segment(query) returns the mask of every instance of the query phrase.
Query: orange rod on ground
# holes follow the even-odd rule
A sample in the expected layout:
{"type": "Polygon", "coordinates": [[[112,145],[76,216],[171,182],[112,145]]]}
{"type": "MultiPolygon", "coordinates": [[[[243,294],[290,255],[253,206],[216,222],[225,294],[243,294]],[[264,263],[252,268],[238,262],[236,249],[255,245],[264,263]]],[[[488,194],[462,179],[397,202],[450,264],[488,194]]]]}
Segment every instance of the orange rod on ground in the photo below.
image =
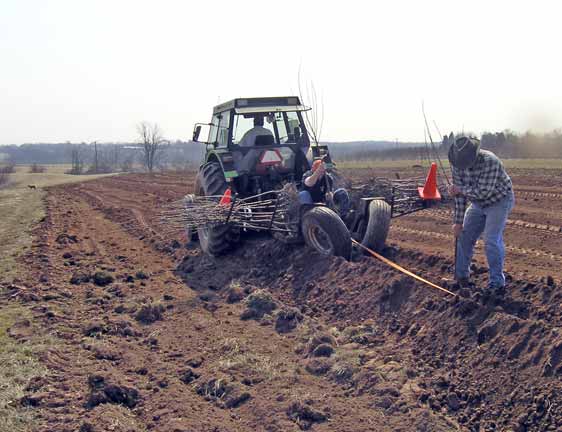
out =
{"type": "Polygon", "coordinates": [[[353,239],[351,241],[368,252],[374,257],[387,264],[397,270],[417,280],[422,282],[431,287],[437,289],[446,293],[453,296],[456,296],[456,294],[429,281],[409,271],[381,255],[377,253],[353,239]]]}

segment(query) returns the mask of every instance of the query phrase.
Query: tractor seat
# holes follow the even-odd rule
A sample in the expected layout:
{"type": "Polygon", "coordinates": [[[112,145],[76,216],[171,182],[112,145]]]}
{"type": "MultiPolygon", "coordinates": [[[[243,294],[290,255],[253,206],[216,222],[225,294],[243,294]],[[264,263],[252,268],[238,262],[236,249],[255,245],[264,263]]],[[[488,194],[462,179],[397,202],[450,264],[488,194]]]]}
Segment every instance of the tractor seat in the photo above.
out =
{"type": "Polygon", "coordinates": [[[256,136],[254,145],[257,147],[262,146],[271,146],[275,144],[274,136],[270,135],[259,135],[257,136],[256,136]]]}

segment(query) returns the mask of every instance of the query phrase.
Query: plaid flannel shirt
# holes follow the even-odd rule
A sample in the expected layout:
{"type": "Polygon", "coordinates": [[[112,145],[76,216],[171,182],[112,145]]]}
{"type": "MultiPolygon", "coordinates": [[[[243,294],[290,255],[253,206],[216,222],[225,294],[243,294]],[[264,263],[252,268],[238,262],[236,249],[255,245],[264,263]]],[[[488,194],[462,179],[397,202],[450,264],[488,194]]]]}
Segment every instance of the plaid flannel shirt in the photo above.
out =
{"type": "Polygon", "coordinates": [[[453,177],[453,184],[460,189],[461,195],[455,196],[455,201],[454,224],[462,224],[469,200],[484,208],[492,205],[498,202],[512,192],[512,183],[510,178],[507,174],[500,159],[490,151],[480,150],[476,163],[473,167],[466,169],[457,169],[453,167],[452,171],[453,177]]]}

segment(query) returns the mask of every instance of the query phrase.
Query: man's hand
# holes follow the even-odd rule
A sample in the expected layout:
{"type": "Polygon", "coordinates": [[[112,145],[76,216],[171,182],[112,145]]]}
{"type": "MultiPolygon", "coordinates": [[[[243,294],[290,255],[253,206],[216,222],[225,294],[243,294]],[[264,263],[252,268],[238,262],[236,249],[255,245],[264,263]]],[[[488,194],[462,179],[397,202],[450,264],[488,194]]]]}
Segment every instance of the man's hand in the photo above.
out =
{"type": "Polygon", "coordinates": [[[304,182],[306,186],[311,187],[312,187],[321,179],[322,179],[325,174],[326,170],[324,164],[325,163],[321,163],[318,167],[310,176],[306,178],[304,182]]]}
{"type": "Polygon", "coordinates": [[[461,224],[454,224],[452,228],[453,228],[453,232],[456,239],[457,238],[461,235],[463,229],[463,225],[461,224]]]}
{"type": "Polygon", "coordinates": [[[461,194],[461,190],[455,185],[449,185],[447,189],[450,196],[454,196],[453,197],[461,194]]]}

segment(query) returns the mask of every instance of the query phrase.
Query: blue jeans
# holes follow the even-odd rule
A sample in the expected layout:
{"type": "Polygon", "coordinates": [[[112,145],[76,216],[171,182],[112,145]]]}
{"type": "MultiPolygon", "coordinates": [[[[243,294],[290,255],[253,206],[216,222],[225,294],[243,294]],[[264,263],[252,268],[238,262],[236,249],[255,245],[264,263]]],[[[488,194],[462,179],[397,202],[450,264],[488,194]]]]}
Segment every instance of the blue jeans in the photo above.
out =
{"type": "Polygon", "coordinates": [[[465,213],[462,232],[457,241],[456,279],[468,278],[470,264],[473,256],[475,243],[480,236],[484,233],[485,252],[489,268],[489,286],[502,287],[506,284],[503,270],[505,251],[503,235],[508,216],[514,205],[514,197],[512,193],[495,204],[484,208],[473,202],[465,213]]]}
{"type": "MultiPolygon", "coordinates": [[[[349,211],[351,206],[351,200],[347,191],[343,188],[339,188],[334,191],[333,197],[335,203],[338,207],[340,211],[340,216],[345,217],[349,211]]],[[[299,192],[299,199],[302,204],[313,204],[312,196],[309,191],[304,190],[299,192]]]]}

